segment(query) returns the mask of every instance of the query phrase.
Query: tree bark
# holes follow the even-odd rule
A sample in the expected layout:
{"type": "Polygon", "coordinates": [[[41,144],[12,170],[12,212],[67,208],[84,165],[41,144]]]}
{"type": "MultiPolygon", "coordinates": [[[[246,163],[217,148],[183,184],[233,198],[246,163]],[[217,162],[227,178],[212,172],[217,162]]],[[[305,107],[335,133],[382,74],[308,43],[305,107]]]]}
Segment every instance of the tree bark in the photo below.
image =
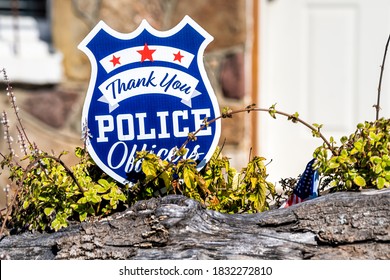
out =
{"type": "Polygon", "coordinates": [[[351,192],[329,194],[285,209],[277,209],[257,214],[223,214],[206,209],[194,200],[181,196],[169,196],[139,202],[125,211],[101,220],[85,222],[51,234],[24,234],[3,237],[0,243],[0,256],[4,259],[178,259],[390,259],[390,190],[355,193],[351,192]]]}

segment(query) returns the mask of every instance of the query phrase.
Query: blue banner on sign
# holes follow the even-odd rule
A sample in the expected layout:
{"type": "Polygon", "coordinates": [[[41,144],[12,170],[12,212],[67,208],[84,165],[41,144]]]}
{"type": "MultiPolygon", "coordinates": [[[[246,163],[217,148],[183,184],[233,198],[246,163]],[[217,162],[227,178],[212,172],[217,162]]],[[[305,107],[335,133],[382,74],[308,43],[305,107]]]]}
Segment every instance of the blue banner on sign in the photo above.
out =
{"type": "MultiPolygon", "coordinates": [[[[80,44],[79,48],[88,56],[92,67],[91,78],[82,114],[82,125],[88,127],[91,136],[87,141],[87,148],[92,158],[103,171],[121,183],[127,183],[129,179],[127,174],[140,171],[140,164],[135,164],[136,151],[144,150],[151,151],[165,160],[171,160],[177,148],[185,142],[189,134],[202,126],[205,118],[210,120],[220,115],[218,104],[203,65],[203,51],[213,38],[187,15],[176,27],[167,31],[157,31],[144,20],[134,32],[127,34],[116,32],[101,21],[80,44]]],[[[188,153],[182,157],[196,160],[201,169],[212,155],[218,143],[220,135],[220,121],[215,121],[197,134],[197,140],[187,144],[188,153]]]]}

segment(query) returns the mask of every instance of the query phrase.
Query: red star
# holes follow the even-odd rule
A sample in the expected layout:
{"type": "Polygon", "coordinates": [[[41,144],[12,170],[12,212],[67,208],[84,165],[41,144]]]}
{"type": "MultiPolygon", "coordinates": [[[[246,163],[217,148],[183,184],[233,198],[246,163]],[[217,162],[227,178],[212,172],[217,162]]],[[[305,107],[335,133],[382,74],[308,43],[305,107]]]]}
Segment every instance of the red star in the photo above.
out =
{"type": "Polygon", "coordinates": [[[109,61],[112,62],[114,68],[118,63],[120,65],[121,64],[119,60],[120,60],[120,57],[115,57],[115,55],[113,55],[113,58],[109,61]]]}
{"type": "Polygon", "coordinates": [[[149,61],[154,61],[152,55],[156,50],[153,50],[149,49],[147,44],[145,43],[143,50],[138,50],[137,52],[141,54],[141,62],[143,62],[147,59],[151,60],[149,61]]]}
{"type": "Polygon", "coordinates": [[[177,54],[173,54],[174,56],[174,60],[172,61],[179,61],[181,64],[181,59],[185,56],[181,55],[180,51],[179,50],[177,54]]]}

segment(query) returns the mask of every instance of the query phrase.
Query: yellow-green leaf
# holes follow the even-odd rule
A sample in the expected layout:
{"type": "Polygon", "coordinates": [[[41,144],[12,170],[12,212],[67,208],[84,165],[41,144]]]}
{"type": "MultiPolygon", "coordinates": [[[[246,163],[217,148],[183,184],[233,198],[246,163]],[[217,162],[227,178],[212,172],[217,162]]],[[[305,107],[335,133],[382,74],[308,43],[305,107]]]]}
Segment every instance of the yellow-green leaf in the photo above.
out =
{"type": "Polygon", "coordinates": [[[86,219],[88,213],[86,212],[82,212],[84,213],[80,213],[79,218],[81,223],[82,222],[86,219]]]}
{"type": "Polygon", "coordinates": [[[357,151],[361,152],[363,148],[363,144],[362,141],[358,141],[354,143],[354,147],[358,150],[357,151]]]}
{"type": "Polygon", "coordinates": [[[362,187],[366,186],[366,182],[364,178],[360,176],[356,176],[353,181],[354,181],[354,182],[357,186],[362,187]]]}
{"type": "Polygon", "coordinates": [[[187,168],[189,167],[185,168],[183,173],[183,177],[185,184],[189,187],[193,187],[195,179],[195,175],[193,171],[189,168],[187,168]]]}
{"type": "Polygon", "coordinates": [[[156,165],[153,161],[149,160],[143,160],[142,165],[142,170],[148,178],[150,176],[152,177],[156,177],[156,165]]]}
{"type": "Polygon", "coordinates": [[[377,185],[377,186],[378,189],[382,189],[385,185],[386,184],[386,180],[382,177],[378,177],[376,181],[377,185]]]}
{"type": "Polygon", "coordinates": [[[23,205],[23,209],[27,209],[29,205],[29,201],[27,200],[25,201],[24,201],[23,205]]]}
{"type": "Polygon", "coordinates": [[[49,216],[53,213],[54,209],[55,208],[46,207],[44,210],[44,212],[46,216],[49,216]]]}
{"type": "Polygon", "coordinates": [[[251,190],[255,190],[257,182],[258,181],[257,178],[252,178],[250,179],[251,181],[251,190]]]}
{"type": "Polygon", "coordinates": [[[328,167],[330,169],[335,169],[339,167],[341,165],[339,163],[332,161],[330,161],[328,167]]]}

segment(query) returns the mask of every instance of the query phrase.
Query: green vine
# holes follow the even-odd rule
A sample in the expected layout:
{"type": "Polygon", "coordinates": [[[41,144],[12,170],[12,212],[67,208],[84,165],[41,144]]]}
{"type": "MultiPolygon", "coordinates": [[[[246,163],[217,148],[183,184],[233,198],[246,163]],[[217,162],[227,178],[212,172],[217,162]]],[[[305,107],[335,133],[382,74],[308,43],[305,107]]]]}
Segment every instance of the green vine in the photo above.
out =
{"type": "MultiPolygon", "coordinates": [[[[13,140],[6,111],[2,112],[1,121],[8,149],[8,154],[0,154],[0,162],[1,170],[8,169],[10,182],[13,182],[13,195],[6,208],[1,211],[1,235],[6,227],[15,232],[27,230],[56,231],[74,222],[81,222],[94,217],[101,218],[129,206],[142,199],[170,194],[181,194],[200,201],[205,207],[225,213],[255,213],[270,209],[272,204],[278,205],[284,195],[291,193],[296,180],[292,178],[281,181],[283,193],[276,193],[274,185],[267,180],[265,157],[253,156],[245,167],[238,171],[231,166],[228,158],[222,156],[222,148],[217,148],[210,160],[202,170],[198,170],[195,161],[188,159],[176,160],[187,153],[186,146],[189,142],[197,140],[197,133],[219,119],[229,119],[238,113],[266,112],[273,118],[283,116],[293,123],[299,123],[307,127],[313,136],[323,140],[323,145],[315,149],[314,156],[317,160],[315,166],[335,190],[354,190],[371,187],[380,189],[390,186],[390,132],[390,120],[382,119],[358,125],[356,132],[349,137],[343,137],[339,147],[331,136],[329,141],[321,132],[322,124],[310,124],[301,119],[298,113],[290,114],[277,110],[275,104],[268,109],[259,108],[252,104],[240,110],[233,111],[230,107],[223,108],[221,116],[210,120],[206,118],[197,130],[188,134],[187,140],[178,149],[170,161],[163,160],[153,153],[146,151],[137,152],[136,161],[141,163],[141,173],[129,174],[130,183],[125,186],[119,184],[105,174],[93,161],[84,147],[76,148],[75,153],[80,162],[70,168],[61,160],[66,151],[57,156],[40,150],[37,145],[29,140],[22,123],[13,91],[3,68],[3,75],[7,85],[7,93],[17,121],[18,142],[23,155],[20,159],[13,149],[13,140]]],[[[89,138],[88,127],[83,127],[83,139],[89,138]]]]}

